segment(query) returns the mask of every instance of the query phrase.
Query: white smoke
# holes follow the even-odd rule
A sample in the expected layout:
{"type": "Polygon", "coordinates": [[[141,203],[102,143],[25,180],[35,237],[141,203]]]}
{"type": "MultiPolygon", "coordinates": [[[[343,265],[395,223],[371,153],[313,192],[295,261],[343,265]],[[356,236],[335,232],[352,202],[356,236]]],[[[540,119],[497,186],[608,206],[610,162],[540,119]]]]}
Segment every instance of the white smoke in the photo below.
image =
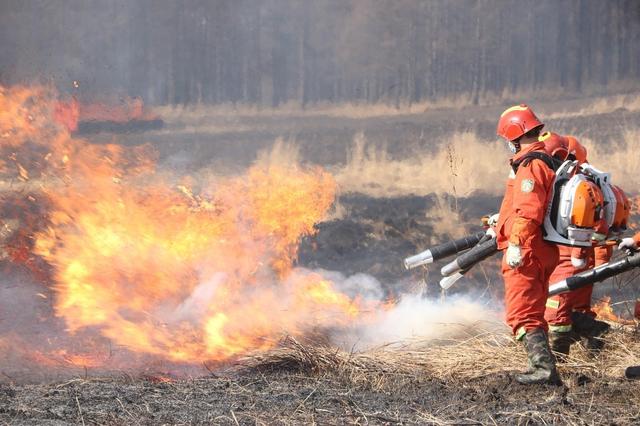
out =
{"type": "MultiPolygon", "coordinates": [[[[364,350],[385,345],[412,346],[435,344],[439,341],[472,337],[486,331],[504,328],[501,310],[489,306],[489,302],[466,295],[448,297],[441,300],[425,297],[421,294],[403,294],[398,297],[396,303],[363,316],[363,322],[349,328],[335,331],[333,335],[333,340],[335,344],[347,350],[364,350]]],[[[316,271],[333,281],[338,289],[351,297],[358,296],[363,299],[384,302],[385,292],[383,286],[376,278],[366,274],[358,274],[347,277],[336,271],[316,271]]]]}
{"type": "Polygon", "coordinates": [[[367,300],[382,301],[385,295],[385,292],[380,282],[373,276],[363,273],[359,273],[349,276],[345,276],[342,272],[318,269],[315,272],[321,275],[328,280],[334,283],[341,292],[352,298],[359,297],[367,300]]]}
{"type": "Polygon", "coordinates": [[[422,295],[402,295],[398,304],[388,310],[379,312],[375,321],[355,330],[351,337],[350,347],[354,347],[364,349],[384,345],[420,345],[432,343],[438,340],[456,339],[474,336],[487,330],[494,330],[502,326],[499,313],[488,309],[486,305],[465,297],[450,298],[443,301],[423,298],[422,295]],[[358,341],[353,341],[354,336],[358,341]]]}
{"type": "Polygon", "coordinates": [[[212,278],[197,285],[192,292],[169,316],[173,322],[178,322],[184,320],[196,321],[200,319],[207,313],[210,303],[216,296],[217,289],[226,281],[227,274],[220,272],[214,274],[212,278]]]}

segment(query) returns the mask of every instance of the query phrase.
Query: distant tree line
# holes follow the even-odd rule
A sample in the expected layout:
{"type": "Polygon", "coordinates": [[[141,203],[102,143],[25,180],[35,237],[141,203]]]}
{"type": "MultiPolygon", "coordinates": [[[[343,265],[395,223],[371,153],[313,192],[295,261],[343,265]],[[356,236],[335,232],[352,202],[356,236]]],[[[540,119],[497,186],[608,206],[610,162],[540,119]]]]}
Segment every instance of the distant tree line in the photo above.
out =
{"type": "Polygon", "coordinates": [[[323,102],[403,103],[466,95],[475,102],[487,95],[540,89],[579,92],[587,88],[637,81],[640,76],[640,0],[183,0],[4,0],[0,6],[0,82],[7,84],[50,78],[63,90],[71,90],[71,81],[79,80],[82,94],[127,93],[157,104],[242,103],[275,106],[291,101],[305,105],[323,102]]]}

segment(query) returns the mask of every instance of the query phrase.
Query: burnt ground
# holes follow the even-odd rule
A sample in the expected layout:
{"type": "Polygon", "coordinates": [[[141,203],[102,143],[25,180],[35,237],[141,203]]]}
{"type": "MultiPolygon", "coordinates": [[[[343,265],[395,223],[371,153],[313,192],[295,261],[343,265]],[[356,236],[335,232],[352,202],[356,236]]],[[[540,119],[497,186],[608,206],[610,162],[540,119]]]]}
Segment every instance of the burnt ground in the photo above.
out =
{"type": "MultiPolygon", "coordinates": [[[[447,241],[451,235],[441,233],[438,228],[437,218],[430,217],[429,213],[436,202],[436,195],[387,198],[377,198],[356,194],[349,194],[340,197],[340,203],[344,211],[343,218],[321,223],[316,226],[317,234],[304,240],[301,245],[299,263],[306,267],[340,271],[347,275],[359,273],[366,273],[389,285],[399,285],[424,279],[424,270],[405,271],[402,260],[431,246],[447,241]]],[[[480,219],[482,215],[495,212],[499,209],[500,197],[479,195],[458,199],[458,210],[460,219],[464,222],[460,226],[461,235],[474,233],[481,230],[480,219]]],[[[439,279],[436,274],[427,281],[433,291],[439,279]]],[[[451,259],[433,265],[428,269],[436,271],[451,259]]]]}
{"type": "MultiPolygon", "coordinates": [[[[91,372],[75,373],[67,379],[38,384],[26,384],[18,377],[0,377],[0,422],[7,424],[331,424],[539,424],[550,423],[577,424],[640,424],[639,383],[623,380],[620,373],[604,376],[570,368],[564,369],[565,387],[523,387],[512,381],[513,366],[499,366],[497,374],[444,377],[415,364],[413,373],[389,374],[383,379],[356,380],[339,368],[310,368],[302,363],[284,365],[240,366],[192,379],[167,379],[161,375],[131,375],[120,373],[103,378],[91,372]]],[[[242,118],[242,129],[223,130],[238,125],[238,119],[213,117],[204,120],[221,129],[211,133],[181,123],[170,124],[162,131],[122,136],[125,144],[137,144],[152,140],[159,150],[162,164],[194,171],[203,166],[218,165],[223,173],[251,164],[257,152],[271,146],[276,137],[292,138],[300,143],[302,160],[326,165],[345,164],[349,144],[357,131],[364,131],[372,143],[387,146],[392,158],[405,158],[417,149],[435,150],[451,129],[474,131],[483,137],[492,138],[494,118],[501,107],[486,109],[436,111],[426,116],[406,116],[360,119],[312,118],[242,118]],[[464,121],[469,113],[475,118],[464,121]]],[[[301,243],[299,265],[339,271],[345,274],[368,273],[381,281],[390,293],[426,280],[428,293],[439,293],[437,274],[404,270],[401,259],[451,237],[440,232],[437,222],[428,213],[436,201],[436,196],[376,198],[358,194],[343,194],[339,199],[343,211],[337,218],[317,225],[317,234],[301,243]]],[[[640,122],[640,113],[623,111],[592,116],[561,119],[551,123],[559,131],[573,132],[577,129],[590,128],[596,137],[612,140],[619,136],[621,122],[640,122]],[[614,123],[607,127],[598,124],[614,123]]],[[[480,216],[497,210],[500,198],[478,194],[457,201],[465,232],[474,232],[480,216]]],[[[490,286],[499,294],[500,285],[493,267],[476,272],[452,291],[466,291],[473,285],[490,286]]],[[[459,364],[450,366],[451,371],[474,369],[462,358],[459,364]]],[[[113,141],[112,135],[100,134],[93,139],[96,143],[113,141]]],[[[498,346],[486,356],[487,363],[502,350],[498,346]]],[[[429,269],[437,272],[441,263],[429,269]]]]}
{"type": "Polygon", "coordinates": [[[579,384],[581,377],[568,378],[566,387],[539,386],[525,387],[514,382],[510,374],[505,373],[469,380],[444,380],[426,377],[418,372],[416,377],[386,384],[383,388],[373,388],[369,385],[356,384],[332,372],[317,373],[301,370],[251,370],[228,376],[215,376],[183,381],[161,382],[151,379],[128,377],[89,380],[77,379],[51,385],[0,386],[0,422],[13,425],[28,424],[269,424],[544,424],[552,423],[575,424],[637,424],[640,420],[638,383],[620,379],[579,384]]]}

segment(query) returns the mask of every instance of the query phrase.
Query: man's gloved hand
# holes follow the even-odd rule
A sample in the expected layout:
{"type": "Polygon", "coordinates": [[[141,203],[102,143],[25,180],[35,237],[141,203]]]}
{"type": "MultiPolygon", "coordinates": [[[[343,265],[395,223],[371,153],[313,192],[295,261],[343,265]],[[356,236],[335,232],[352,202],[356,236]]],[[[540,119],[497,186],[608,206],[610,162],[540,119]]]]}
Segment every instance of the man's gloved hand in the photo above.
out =
{"type": "Polygon", "coordinates": [[[586,265],[586,260],[587,259],[574,257],[572,255],[571,259],[571,263],[573,267],[577,269],[581,269],[585,267],[586,265]]]}
{"type": "Polygon", "coordinates": [[[510,242],[506,251],[506,263],[513,269],[519,267],[522,263],[522,255],[520,246],[511,243],[510,242]]]}
{"type": "Polygon", "coordinates": [[[637,249],[638,248],[634,238],[628,237],[622,239],[618,247],[621,250],[633,251],[637,249]]]}
{"type": "Polygon", "coordinates": [[[496,227],[499,219],[499,213],[495,213],[497,214],[494,214],[489,217],[487,222],[489,226],[493,228],[496,227]]]}

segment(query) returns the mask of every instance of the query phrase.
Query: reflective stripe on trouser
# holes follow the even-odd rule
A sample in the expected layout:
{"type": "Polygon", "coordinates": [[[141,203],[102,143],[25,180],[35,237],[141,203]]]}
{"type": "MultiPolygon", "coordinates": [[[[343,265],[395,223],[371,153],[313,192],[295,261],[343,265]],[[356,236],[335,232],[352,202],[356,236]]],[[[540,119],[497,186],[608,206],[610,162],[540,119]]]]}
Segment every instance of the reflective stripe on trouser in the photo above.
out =
{"type": "Polygon", "coordinates": [[[528,247],[522,247],[523,264],[514,270],[509,267],[503,257],[502,270],[505,286],[505,301],[506,321],[515,336],[522,338],[521,329],[527,331],[538,328],[548,331],[547,323],[544,317],[548,292],[549,277],[556,265],[557,259],[557,249],[555,245],[545,243],[540,240],[535,245],[533,249],[528,247]]]}
{"type": "MultiPolygon", "coordinates": [[[[546,305],[545,318],[548,323],[553,324],[572,324],[571,315],[573,311],[579,311],[594,317],[595,315],[591,310],[591,300],[593,285],[590,285],[565,293],[553,296],[547,299],[546,305]]],[[[563,270],[559,266],[549,280],[550,284],[556,283],[573,275],[568,269],[563,270]]]]}
{"type": "Polygon", "coordinates": [[[561,333],[567,333],[571,331],[572,329],[572,324],[557,325],[555,324],[549,324],[549,330],[550,332],[561,333]]]}

